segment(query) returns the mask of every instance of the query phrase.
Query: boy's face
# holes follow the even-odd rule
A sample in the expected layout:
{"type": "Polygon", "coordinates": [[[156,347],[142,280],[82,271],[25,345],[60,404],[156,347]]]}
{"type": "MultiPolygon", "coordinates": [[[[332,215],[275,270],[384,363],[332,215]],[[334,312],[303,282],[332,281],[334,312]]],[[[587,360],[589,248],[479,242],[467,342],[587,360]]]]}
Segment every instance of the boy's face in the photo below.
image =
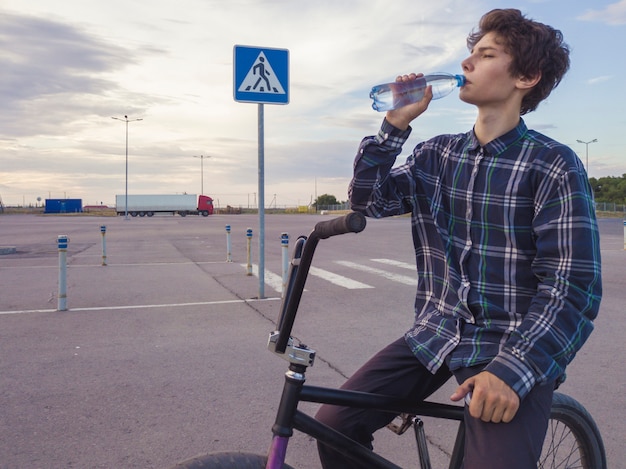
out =
{"type": "Polygon", "coordinates": [[[512,58],[505,50],[495,33],[489,32],[475,46],[468,57],[461,64],[467,81],[460,91],[460,99],[466,102],[477,106],[497,109],[508,104],[515,104],[515,100],[519,99],[516,86],[517,78],[512,76],[509,71],[512,58]]]}

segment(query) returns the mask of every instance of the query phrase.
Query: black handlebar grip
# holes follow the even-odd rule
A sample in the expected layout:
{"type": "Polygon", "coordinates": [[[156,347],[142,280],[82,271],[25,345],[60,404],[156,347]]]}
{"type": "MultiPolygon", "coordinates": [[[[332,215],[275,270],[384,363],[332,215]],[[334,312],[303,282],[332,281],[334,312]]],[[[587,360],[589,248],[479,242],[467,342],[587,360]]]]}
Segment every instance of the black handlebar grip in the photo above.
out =
{"type": "Polygon", "coordinates": [[[366,225],[366,220],[364,215],[358,212],[351,212],[343,216],[331,220],[320,222],[316,224],[313,233],[320,239],[325,239],[333,236],[351,232],[356,233],[362,232],[366,225]]]}

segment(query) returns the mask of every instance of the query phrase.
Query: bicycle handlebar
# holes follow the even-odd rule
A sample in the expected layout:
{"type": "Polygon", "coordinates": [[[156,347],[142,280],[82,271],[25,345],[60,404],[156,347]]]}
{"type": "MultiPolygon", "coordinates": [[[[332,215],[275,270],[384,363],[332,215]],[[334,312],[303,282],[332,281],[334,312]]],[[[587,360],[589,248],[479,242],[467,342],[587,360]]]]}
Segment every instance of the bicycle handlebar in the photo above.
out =
{"type": "Polygon", "coordinates": [[[366,220],[364,215],[358,212],[351,212],[343,216],[317,223],[308,238],[300,238],[290,268],[287,293],[283,299],[278,323],[279,333],[275,348],[276,353],[284,353],[289,339],[308,273],[317,244],[320,239],[326,239],[332,236],[348,233],[359,233],[366,227],[366,220]]]}
{"type": "Polygon", "coordinates": [[[344,216],[317,223],[314,228],[313,233],[320,239],[326,239],[332,236],[343,234],[351,232],[356,233],[362,232],[366,225],[366,220],[363,214],[356,212],[351,212],[344,216]]]}

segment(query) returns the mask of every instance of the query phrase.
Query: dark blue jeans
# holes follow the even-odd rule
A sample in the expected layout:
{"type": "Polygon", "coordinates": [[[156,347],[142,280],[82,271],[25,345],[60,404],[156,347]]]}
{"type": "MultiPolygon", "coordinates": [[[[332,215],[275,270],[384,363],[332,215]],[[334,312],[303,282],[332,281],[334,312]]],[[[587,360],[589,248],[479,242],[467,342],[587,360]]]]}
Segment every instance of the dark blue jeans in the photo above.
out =
{"type": "MultiPolygon", "coordinates": [[[[514,419],[508,423],[486,423],[471,417],[466,409],[465,419],[466,430],[464,469],[536,469],[536,462],[540,455],[549,419],[554,383],[550,385],[536,386],[522,402],[514,419]]],[[[434,376],[415,358],[403,337],[383,349],[358,370],[341,388],[394,396],[420,401],[425,399],[443,385],[453,374],[444,364],[434,376]]],[[[367,447],[372,449],[373,433],[393,420],[393,414],[366,409],[357,409],[323,404],[316,415],[317,419],[367,447]]],[[[362,469],[359,465],[328,447],[318,444],[323,469],[362,469]]],[[[454,375],[459,383],[481,371],[481,366],[454,371],[454,375]]]]}

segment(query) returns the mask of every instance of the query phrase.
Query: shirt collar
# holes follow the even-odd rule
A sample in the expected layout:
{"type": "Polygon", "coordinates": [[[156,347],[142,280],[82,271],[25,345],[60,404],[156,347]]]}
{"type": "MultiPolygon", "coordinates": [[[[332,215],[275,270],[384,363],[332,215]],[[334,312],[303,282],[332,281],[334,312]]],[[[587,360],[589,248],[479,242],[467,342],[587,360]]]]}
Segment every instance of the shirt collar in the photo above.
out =
{"type": "MultiPolygon", "coordinates": [[[[511,145],[520,139],[527,133],[528,129],[523,119],[521,117],[518,124],[515,128],[499,137],[487,143],[484,147],[485,153],[492,155],[497,155],[503,152],[511,145]]],[[[469,135],[469,150],[477,150],[481,147],[473,128],[469,135]]]]}

